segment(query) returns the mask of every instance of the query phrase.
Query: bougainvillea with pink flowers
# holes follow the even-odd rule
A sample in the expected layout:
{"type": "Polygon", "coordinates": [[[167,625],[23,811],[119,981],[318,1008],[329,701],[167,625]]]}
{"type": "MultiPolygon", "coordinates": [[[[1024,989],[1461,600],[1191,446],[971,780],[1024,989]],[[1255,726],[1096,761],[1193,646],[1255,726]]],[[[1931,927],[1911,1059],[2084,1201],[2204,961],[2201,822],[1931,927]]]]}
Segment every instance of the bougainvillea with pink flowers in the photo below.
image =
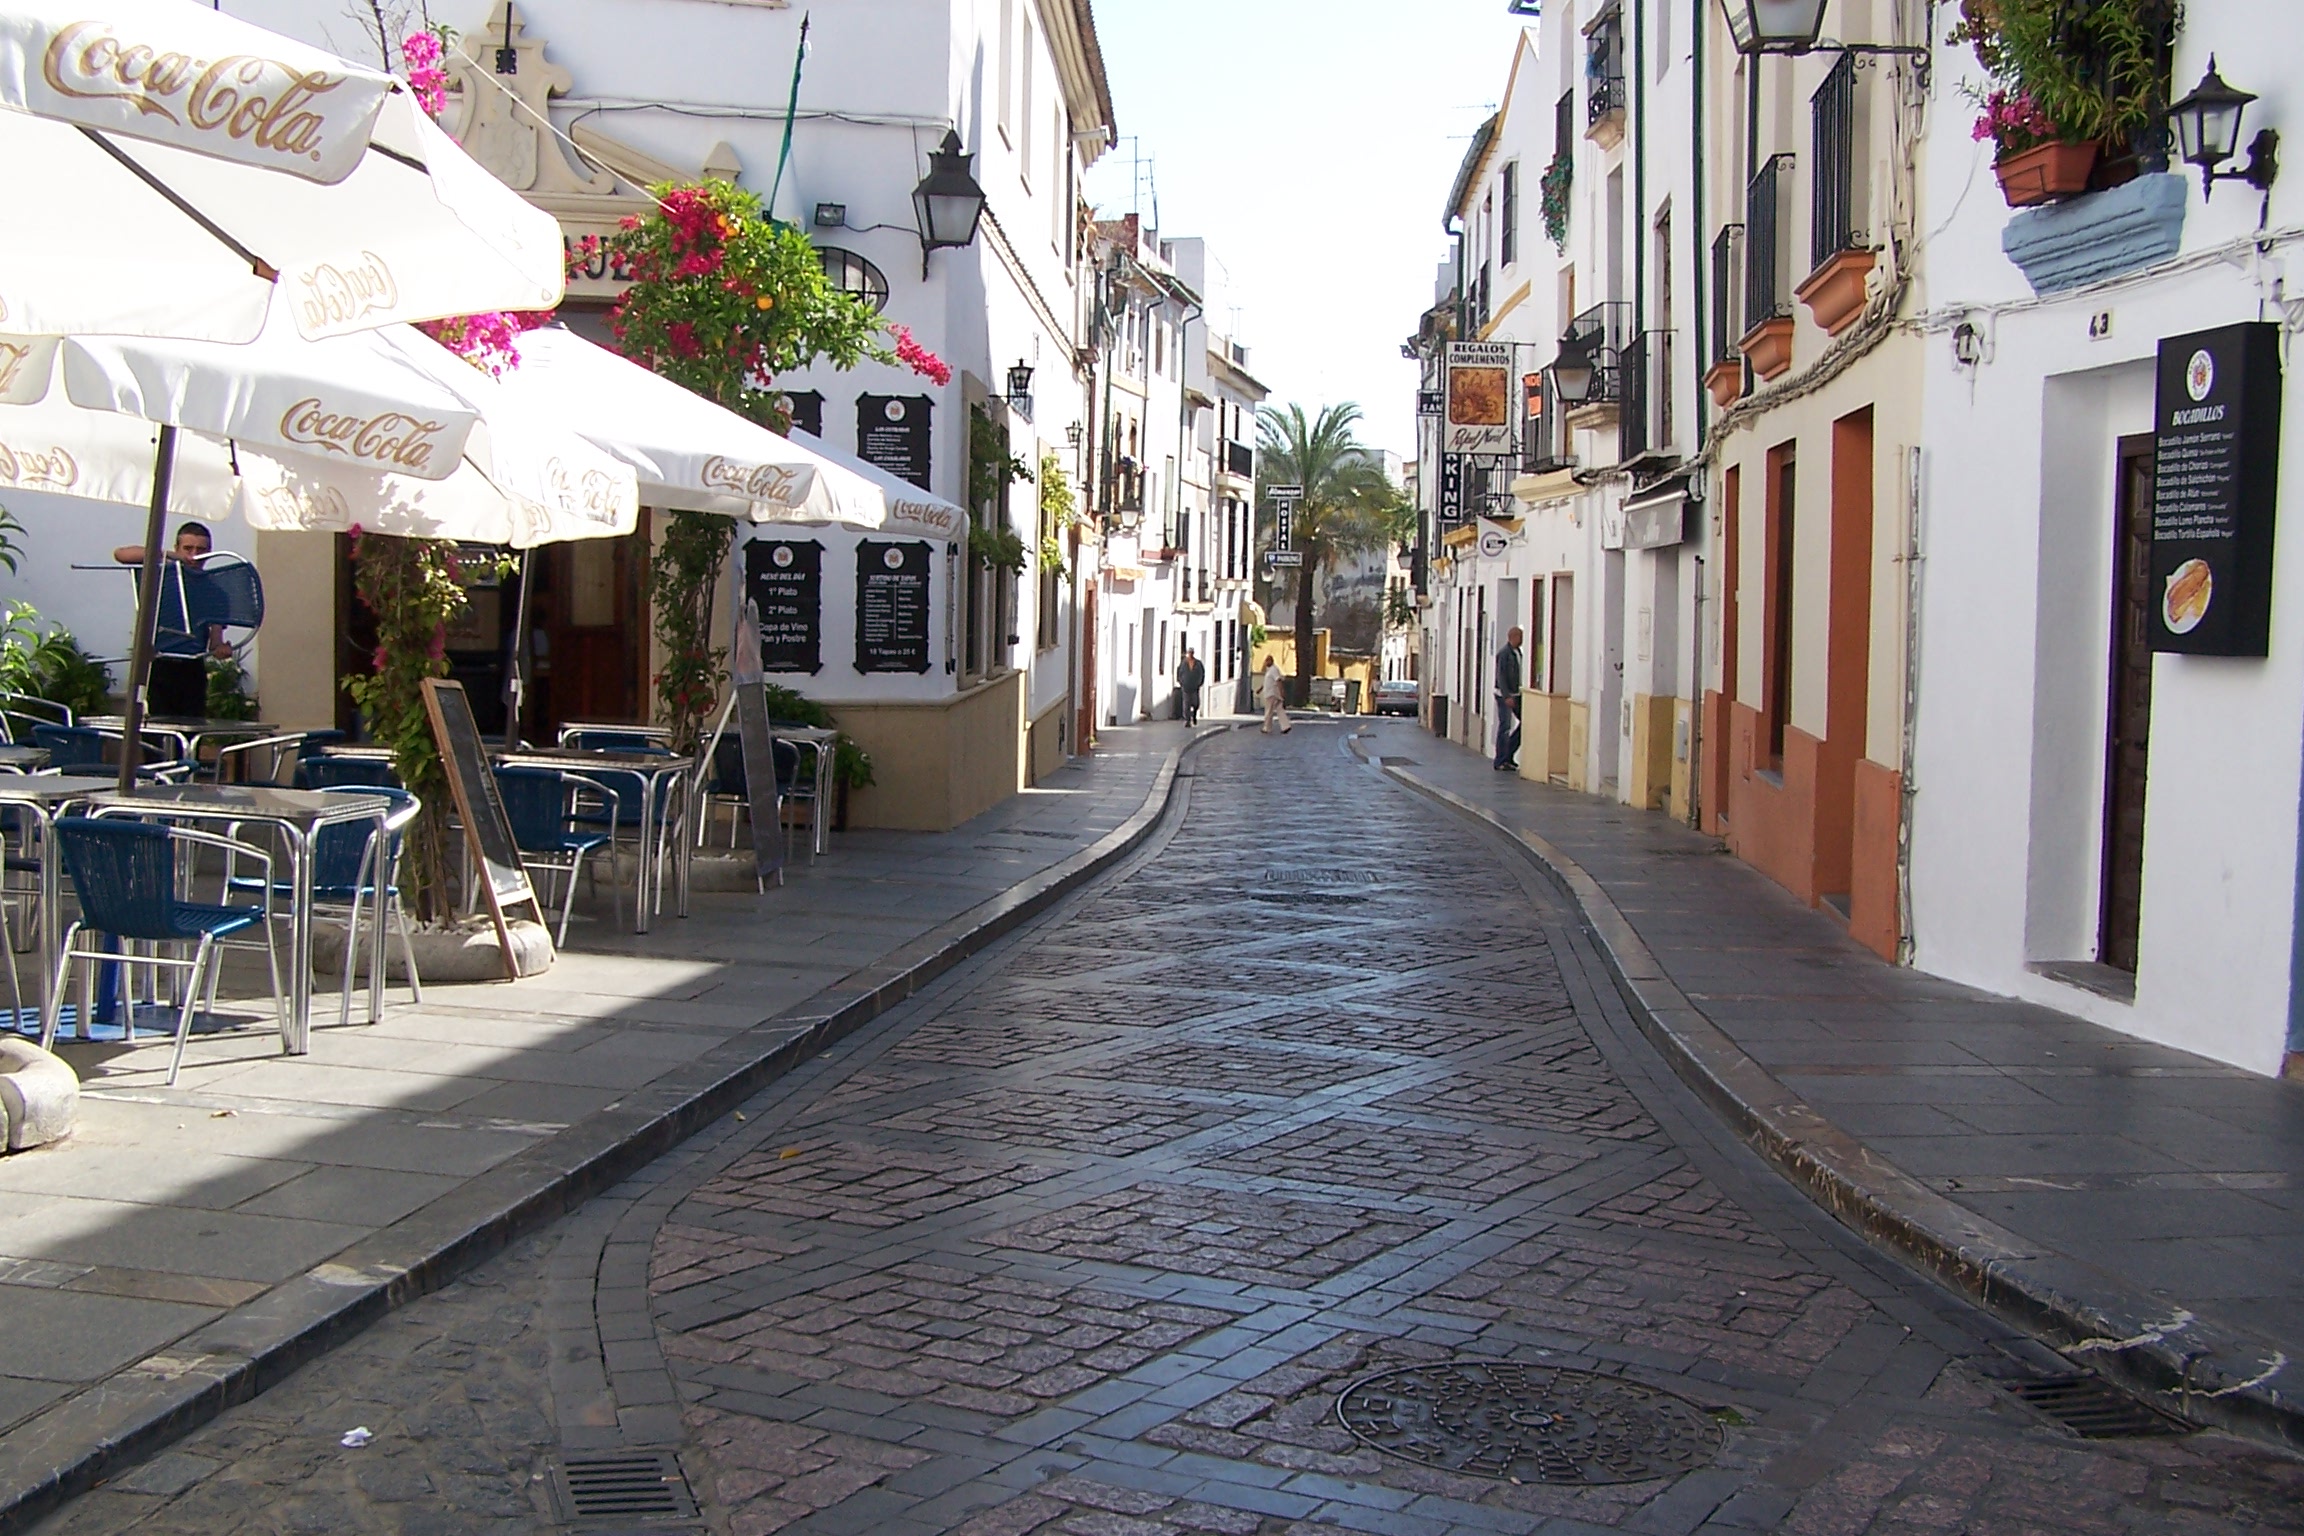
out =
{"type": "MultiPolygon", "coordinates": [[[[950,382],[951,369],[901,327],[885,326],[865,301],[834,284],[804,230],[771,220],[757,195],[724,181],[653,186],[655,213],[626,219],[608,246],[633,279],[611,314],[611,327],[625,356],[729,409],[781,432],[789,426],[788,402],[776,385],[781,376],[825,360],[843,370],[867,359],[907,367],[940,386],[950,382]]],[[[733,538],[733,523],[713,514],[674,511],[660,520],[661,537],[651,562],[650,610],[667,659],[656,680],[661,716],[678,751],[694,744],[721,690],[725,649],[713,643],[712,604],[733,538]]]]}
{"type": "Polygon", "coordinates": [[[432,31],[414,33],[403,40],[401,53],[408,83],[420,107],[436,120],[445,109],[449,78],[444,67],[444,43],[442,37],[432,31]]]}

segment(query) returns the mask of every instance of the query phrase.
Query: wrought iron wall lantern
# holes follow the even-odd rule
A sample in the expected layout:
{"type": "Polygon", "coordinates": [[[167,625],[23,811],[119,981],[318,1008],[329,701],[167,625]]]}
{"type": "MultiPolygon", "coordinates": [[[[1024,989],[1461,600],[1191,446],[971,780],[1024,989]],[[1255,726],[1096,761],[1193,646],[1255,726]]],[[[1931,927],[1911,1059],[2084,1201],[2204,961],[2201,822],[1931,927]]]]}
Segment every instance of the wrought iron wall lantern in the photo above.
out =
{"type": "Polygon", "coordinates": [[[1606,348],[1595,348],[1589,351],[1563,348],[1546,371],[1551,377],[1553,394],[1564,408],[1573,409],[1589,402],[1605,371],[1606,348]]]}
{"type": "Polygon", "coordinates": [[[986,194],[972,174],[973,154],[965,149],[956,131],[948,129],[940,147],[930,155],[930,170],[913,191],[917,226],[923,249],[923,280],[928,274],[929,253],[941,248],[963,248],[973,243],[985,208],[986,194]]]}
{"type": "Polygon", "coordinates": [[[1010,409],[1027,422],[1031,421],[1033,410],[1032,382],[1035,370],[1030,364],[1020,360],[1007,371],[1007,393],[998,397],[1004,401],[1010,409]]]}
{"type": "Polygon", "coordinates": [[[518,69],[518,53],[515,43],[515,21],[512,0],[506,0],[504,16],[504,40],[502,45],[494,50],[493,71],[500,76],[516,76],[518,69]]]}
{"type": "Polygon", "coordinates": [[[2261,192],[2268,191],[2277,177],[2278,134],[2272,129],[2261,129],[2250,144],[2248,164],[2236,171],[2221,171],[2217,168],[2236,154],[2246,108],[2257,96],[2230,86],[2218,72],[2213,54],[2202,79],[2187,96],[2169,106],[2169,119],[2181,160],[2201,169],[2204,197],[2212,197],[2214,183],[2223,180],[2242,180],[2261,192]]]}
{"type": "Polygon", "coordinates": [[[1923,92],[1928,88],[1933,50],[1926,44],[1849,43],[1820,37],[1827,0],[1719,0],[1736,50],[1748,56],[1772,53],[1797,56],[1815,52],[1843,53],[1860,57],[1907,57],[1914,61],[1916,83],[1923,92]]]}

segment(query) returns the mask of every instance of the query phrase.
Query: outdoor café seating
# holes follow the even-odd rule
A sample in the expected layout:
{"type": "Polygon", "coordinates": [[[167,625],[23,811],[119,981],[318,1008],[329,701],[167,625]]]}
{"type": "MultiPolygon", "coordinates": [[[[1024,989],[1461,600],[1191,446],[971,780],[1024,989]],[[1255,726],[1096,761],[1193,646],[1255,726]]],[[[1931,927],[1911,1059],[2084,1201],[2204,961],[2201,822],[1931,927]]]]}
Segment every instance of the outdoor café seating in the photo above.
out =
{"type": "MultiPolygon", "coordinates": [[[[285,1018],[287,1009],[269,899],[257,904],[202,904],[179,896],[179,850],[208,847],[263,864],[270,885],[271,855],[256,846],[219,834],[126,820],[66,816],[53,823],[56,846],[79,897],[81,913],[66,931],[56,973],[56,997],[63,997],[76,962],[82,971],[81,1018],[93,1013],[97,968],[124,959],[109,944],[122,943],[132,967],[184,971],[168,1085],[177,1084],[194,1014],[203,996],[212,996],[217,980],[218,940],[254,926],[263,929],[276,1009],[285,1018]]],[[[41,1046],[52,1049],[60,1009],[51,1008],[44,1022],[41,1046]]]]}
{"type": "MultiPolygon", "coordinates": [[[[348,786],[320,791],[326,794],[383,797],[394,807],[380,822],[346,822],[324,827],[312,838],[310,898],[315,916],[341,917],[346,927],[340,1022],[349,1022],[350,1002],[355,982],[365,912],[369,945],[370,1023],[380,1018],[388,930],[397,935],[414,1003],[423,1001],[411,927],[397,882],[405,829],[421,810],[421,799],[407,791],[385,786],[348,786]]],[[[270,876],[239,875],[228,858],[224,880],[226,896],[263,894],[279,904],[294,900],[293,883],[270,876]]]]}
{"type": "Polygon", "coordinates": [[[577,775],[548,768],[504,765],[493,771],[522,863],[531,870],[559,874],[565,881],[556,942],[565,945],[577,874],[586,859],[604,850],[609,852],[612,922],[620,910],[613,862],[614,836],[582,823],[576,809],[582,800],[595,795],[603,798],[612,825],[621,802],[613,790],[577,775]]]}

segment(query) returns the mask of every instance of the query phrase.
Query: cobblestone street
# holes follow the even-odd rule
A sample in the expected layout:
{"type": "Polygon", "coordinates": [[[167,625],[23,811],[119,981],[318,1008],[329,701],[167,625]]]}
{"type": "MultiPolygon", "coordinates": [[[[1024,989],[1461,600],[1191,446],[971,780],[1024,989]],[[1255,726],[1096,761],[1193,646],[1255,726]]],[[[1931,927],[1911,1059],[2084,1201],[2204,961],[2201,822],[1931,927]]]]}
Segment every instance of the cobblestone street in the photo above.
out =
{"type": "Polygon", "coordinates": [[[1340,748],[1341,726],[1311,722],[1283,738],[1235,730],[1198,750],[1171,820],[1139,856],[918,998],[818,1056],[649,1170],[51,1517],[43,1534],[559,1530],[554,1461],[619,1448],[673,1448],[701,1509],[648,1529],[1094,1536],[1361,1531],[2046,1533],[2304,1531],[2304,1465],[2217,1435],[2082,1440],[2009,1390],[2072,1368],[1844,1231],[1733,1141],[1654,1057],[1559,892],[1500,841],[1388,782],[1340,748]],[[1496,1386],[1456,1437],[1419,1403],[1470,1383],[1496,1386]]]}

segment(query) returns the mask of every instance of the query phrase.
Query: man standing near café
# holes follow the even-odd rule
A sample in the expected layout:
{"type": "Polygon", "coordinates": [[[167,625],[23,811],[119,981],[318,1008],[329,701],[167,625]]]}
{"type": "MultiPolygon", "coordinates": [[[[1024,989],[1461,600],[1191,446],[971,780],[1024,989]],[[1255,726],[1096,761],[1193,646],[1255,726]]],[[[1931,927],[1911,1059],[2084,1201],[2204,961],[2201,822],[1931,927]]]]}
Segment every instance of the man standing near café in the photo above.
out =
{"type": "Polygon", "coordinates": [[[1187,645],[1177,675],[1182,702],[1182,718],[1187,725],[1196,724],[1200,714],[1202,692],[1206,679],[1205,667],[1191,647],[1187,645]]]}
{"type": "Polygon", "coordinates": [[[1521,730],[1520,717],[1522,704],[1523,668],[1521,649],[1524,637],[1522,628],[1515,626],[1508,630],[1505,644],[1495,658],[1494,681],[1496,704],[1496,742],[1494,767],[1498,772],[1516,769],[1521,730]]]}

